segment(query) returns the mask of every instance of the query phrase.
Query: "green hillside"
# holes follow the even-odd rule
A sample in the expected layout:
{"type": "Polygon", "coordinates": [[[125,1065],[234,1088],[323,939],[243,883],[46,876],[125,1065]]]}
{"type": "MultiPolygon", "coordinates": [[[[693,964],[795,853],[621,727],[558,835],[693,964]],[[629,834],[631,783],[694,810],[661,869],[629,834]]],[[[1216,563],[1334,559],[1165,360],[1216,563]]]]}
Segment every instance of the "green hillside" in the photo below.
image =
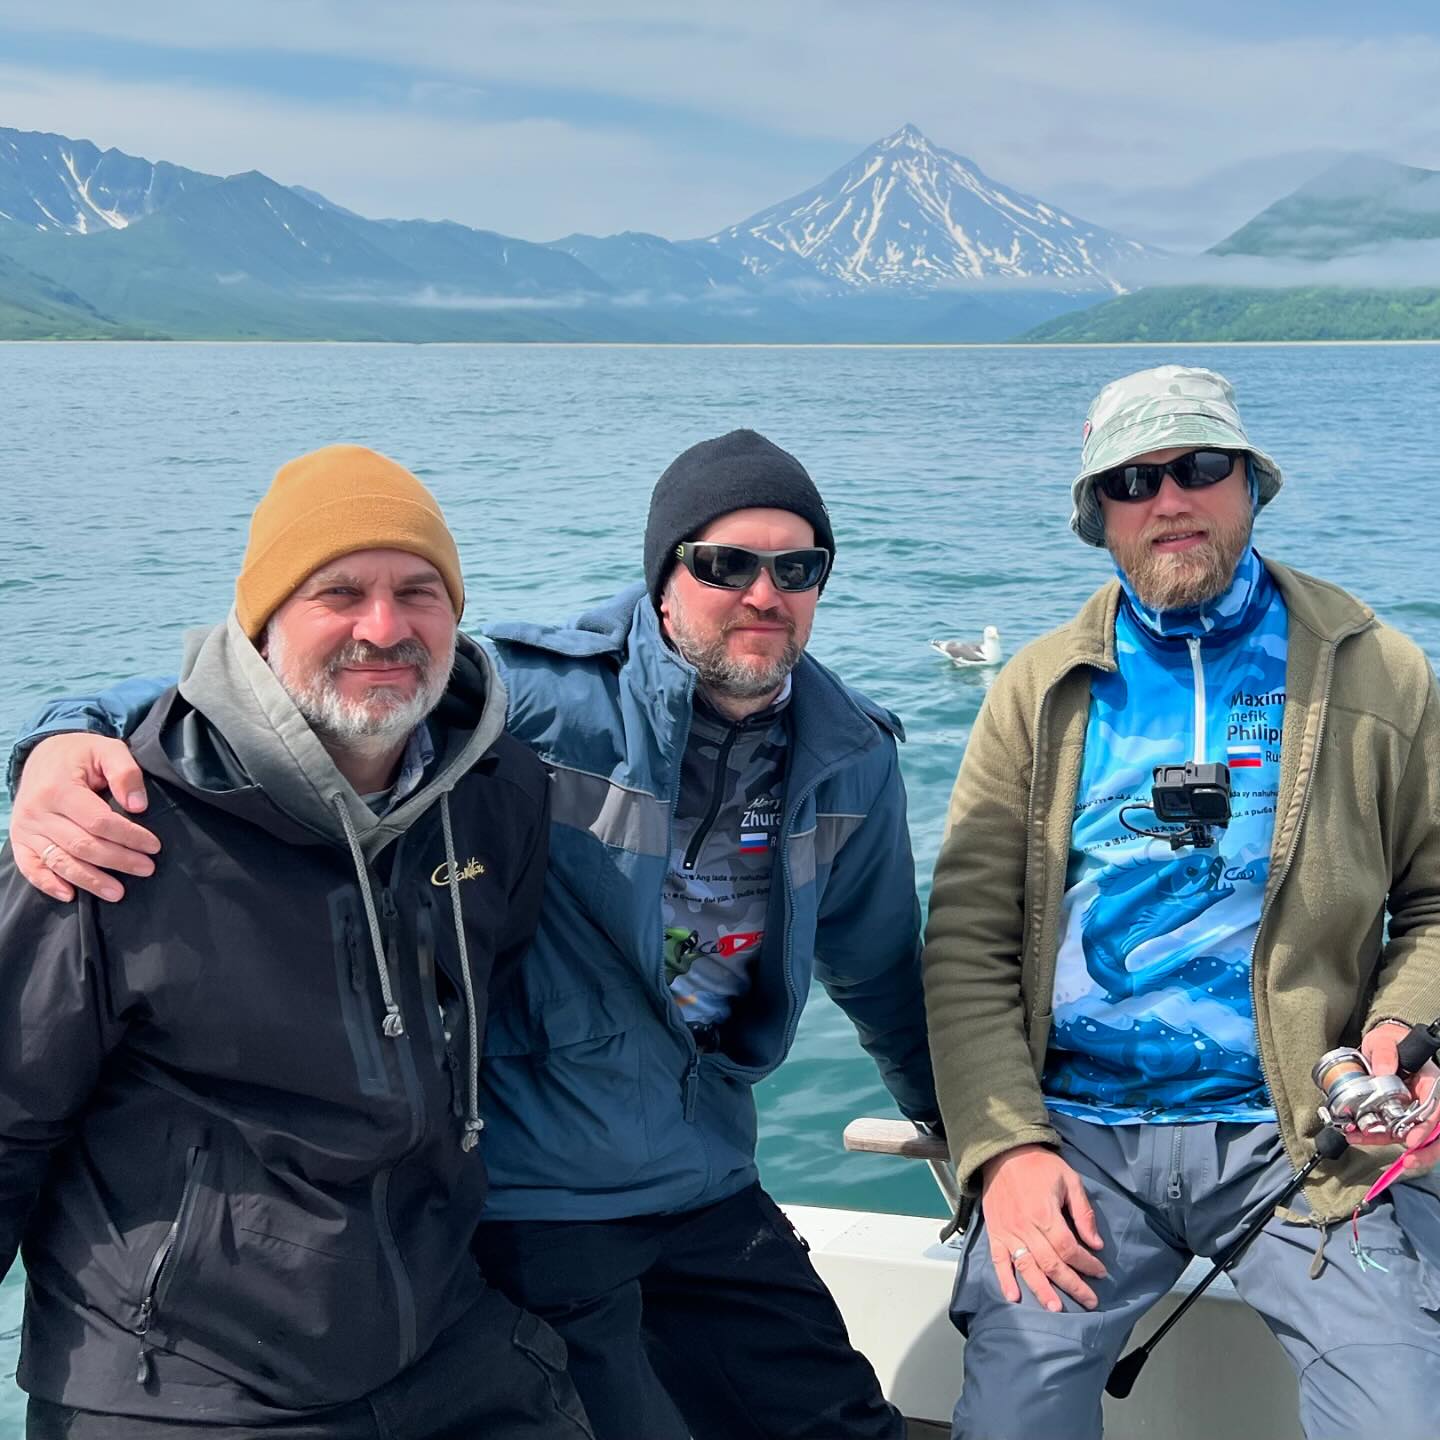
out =
{"type": "Polygon", "coordinates": [[[1248,255],[1324,261],[1398,245],[1440,240],[1440,172],[1397,164],[1375,157],[1356,155],[1347,157],[1275,203],[1210,250],[1214,255],[1248,255]]]}
{"type": "Polygon", "coordinates": [[[109,316],[100,312],[79,295],[0,251],[0,339],[61,339],[133,337],[139,333],[136,329],[119,325],[109,316]]]}
{"type": "Polygon", "coordinates": [[[1183,286],[1146,289],[1042,324],[1019,337],[1026,342],[1076,343],[1319,340],[1440,340],[1440,288],[1352,289],[1315,286],[1277,289],[1183,286]]]}

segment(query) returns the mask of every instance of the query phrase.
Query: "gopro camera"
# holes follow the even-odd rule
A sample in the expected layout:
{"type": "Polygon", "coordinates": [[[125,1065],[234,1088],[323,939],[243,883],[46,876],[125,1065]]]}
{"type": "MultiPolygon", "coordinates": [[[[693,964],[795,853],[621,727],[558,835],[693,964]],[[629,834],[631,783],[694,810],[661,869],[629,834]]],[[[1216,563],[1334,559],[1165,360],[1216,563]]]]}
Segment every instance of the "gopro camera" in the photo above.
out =
{"type": "Polygon", "coordinates": [[[1153,770],[1152,803],[1157,819],[1169,823],[1225,827],[1231,819],[1231,781],[1228,766],[1222,763],[1199,763],[1191,761],[1181,765],[1159,765],[1153,770]]]}
{"type": "Polygon", "coordinates": [[[1216,831],[1225,829],[1232,817],[1230,772],[1227,764],[1189,761],[1183,764],[1155,766],[1153,773],[1150,805],[1135,802],[1122,806],[1118,818],[1121,825],[1134,834],[1153,840],[1167,842],[1174,852],[1188,845],[1204,849],[1216,844],[1216,831]],[[1180,829],[1156,829],[1134,824],[1126,816],[1128,811],[1149,811],[1161,822],[1180,829]]]}
{"type": "Polygon", "coordinates": [[[1190,761],[1180,765],[1162,765],[1154,768],[1151,809],[1159,821],[1184,827],[1178,832],[1141,832],[1168,840],[1173,850],[1187,844],[1203,849],[1215,844],[1215,831],[1225,829],[1231,818],[1231,782],[1228,766],[1223,763],[1206,763],[1190,761]]]}

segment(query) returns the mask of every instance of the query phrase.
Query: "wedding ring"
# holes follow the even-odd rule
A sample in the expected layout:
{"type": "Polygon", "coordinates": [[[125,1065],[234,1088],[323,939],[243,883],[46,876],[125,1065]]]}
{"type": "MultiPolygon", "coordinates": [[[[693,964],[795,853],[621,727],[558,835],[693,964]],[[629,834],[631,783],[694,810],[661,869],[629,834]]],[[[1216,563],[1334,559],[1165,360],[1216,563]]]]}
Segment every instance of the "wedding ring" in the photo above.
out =
{"type": "Polygon", "coordinates": [[[51,864],[51,854],[60,848],[56,842],[50,842],[42,851],[39,858],[42,865],[48,868],[54,868],[51,864]]]}
{"type": "Polygon", "coordinates": [[[1010,1252],[1010,1257],[1013,1263],[1018,1262],[1021,1258],[1030,1253],[1029,1247],[1021,1246],[1010,1252]]]}

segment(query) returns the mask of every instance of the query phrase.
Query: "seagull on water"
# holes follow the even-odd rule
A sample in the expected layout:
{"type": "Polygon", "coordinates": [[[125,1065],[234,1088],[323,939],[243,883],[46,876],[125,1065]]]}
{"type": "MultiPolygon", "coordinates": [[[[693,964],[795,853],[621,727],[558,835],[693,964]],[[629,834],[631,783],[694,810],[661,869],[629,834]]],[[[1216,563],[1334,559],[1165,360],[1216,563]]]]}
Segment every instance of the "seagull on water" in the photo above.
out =
{"type": "Polygon", "coordinates": [[[934,650],[949,659],[958,667],[971,666],[988,666],[1000,663],[1002,656],[999,631],[994,625],[985,626],[981,643],[977,645],[968,641],[932,639],[929,643],[934,650]]]}

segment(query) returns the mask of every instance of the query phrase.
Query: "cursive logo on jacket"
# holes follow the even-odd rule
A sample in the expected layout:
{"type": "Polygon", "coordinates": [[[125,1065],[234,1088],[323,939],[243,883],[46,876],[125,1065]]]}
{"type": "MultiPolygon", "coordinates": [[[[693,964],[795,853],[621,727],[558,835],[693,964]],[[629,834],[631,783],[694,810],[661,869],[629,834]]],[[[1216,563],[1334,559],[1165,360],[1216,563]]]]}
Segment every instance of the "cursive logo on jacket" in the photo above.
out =
{"type": "MultiPolygon", "coordinates": [[[[471,857],[459,869],[456,877],[460,882],[482,876],[486,873],[486,866],[475,857],[471,857]]],[[[431,878],[431,884],[440,888],[450,884],[449,863],[445,862],[435,868],[431,878]]]]}

